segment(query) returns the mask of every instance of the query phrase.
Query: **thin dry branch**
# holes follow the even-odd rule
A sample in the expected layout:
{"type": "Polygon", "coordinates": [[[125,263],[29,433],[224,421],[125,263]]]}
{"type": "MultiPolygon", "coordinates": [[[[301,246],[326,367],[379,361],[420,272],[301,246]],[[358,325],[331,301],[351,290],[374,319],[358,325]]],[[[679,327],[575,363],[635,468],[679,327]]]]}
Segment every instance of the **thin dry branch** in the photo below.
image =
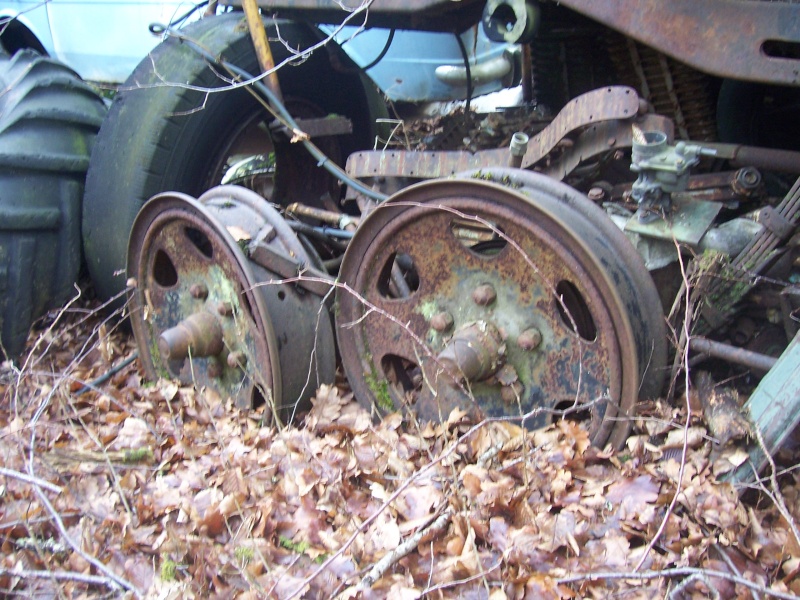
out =
{"type": "Polygon", "coordinates": [[[772,597],[788,600],[797,600],[797,596],[793,594],[770,589],[765,586],[727,572],[691,567],[677,567],[656,571],[620,572],[598,572],[582,574],[578,574],[560,578],[555,581],[559,584],[568,584],[586,581],[595,582],[606,580],[637,580],[641,581],[664,578],[687,577],[698,576],[706,578],[713,578],[722,579],[772,597]]]}
{"type": "Polygon", "coordinates": [[[403,542],[393,550],[382,557],[362,579],[357,589],[362,590],[369,588],[384,575],[386,571],[416,548],[424,536],[428,534],[436,534],[447,526],[453,513],[452,509],[448,508],[427,526],[420,529],[403,542]]]}
{"type": "Polygon", "coordinates": [[[63,489],[62,488],[47,481],[34,476],[23,473],[2,467],[0,467],[0,476],[3,476],[19,480],[48,490],[57,494],[62,493],[63,489]]]}

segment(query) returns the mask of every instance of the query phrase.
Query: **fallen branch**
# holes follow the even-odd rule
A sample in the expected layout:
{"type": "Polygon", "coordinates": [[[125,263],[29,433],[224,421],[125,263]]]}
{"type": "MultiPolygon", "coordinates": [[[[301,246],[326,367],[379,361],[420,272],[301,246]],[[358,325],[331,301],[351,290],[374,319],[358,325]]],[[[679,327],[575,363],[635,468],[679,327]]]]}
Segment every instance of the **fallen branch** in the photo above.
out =
{"type": "Polygon", "coordinates": [[[15,479],[37,486],[44,488],[55,493],[62,493],[63,489],[58,486],[37,477],[2,467],[0,467],[0,476],[3,476],[15,479]]]}
{"type": "Polygon", "coordinates": [[[100,585],[117,590],[121,588],[116,581],[108,577],[96,576],[77,572],[65,571],[50,571],[40,570],[34,571],[9,569],[0,567],[0,576],[16,577],[23,579],[52,579],[60,581],[70,581],[84,583],[92,585],[100,585]]]}
{"type": "Polygon", "coordinates": [[[767,595],[785,600],[797,600],[797,596],[791,593],[785,593],[770,589],[762,585],[732,574],[725,572],[692,567],[678,567],[659,571],[623,572],[601,572],[589,573],[560,578],[555,581],[559,584],[568,584],[586,581],[595,582],[605,580],[648,580],[662,578],[670,578],[688,576],[724,579],[733,583],[767,595]]]}
{"type": "Polygon", "coordinates": [[[361,581],[356,590],[362,591],[369,588],[384,575],[386,571],[416,548],[424,536],[430,533],[437,533],[446,527],[449,522],[452,515],[452,509],[448,508],[431,523],[427,526],[422,528],[412,535],[392,551],[388,553],[378,561],[361,581]]]}

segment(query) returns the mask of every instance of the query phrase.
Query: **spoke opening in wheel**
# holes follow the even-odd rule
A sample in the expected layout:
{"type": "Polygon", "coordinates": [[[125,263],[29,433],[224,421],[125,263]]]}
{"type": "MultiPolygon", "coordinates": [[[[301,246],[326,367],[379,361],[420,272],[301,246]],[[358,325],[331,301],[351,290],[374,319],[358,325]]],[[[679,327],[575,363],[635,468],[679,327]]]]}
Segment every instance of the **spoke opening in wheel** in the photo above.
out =
{"type": "Polygon", "coordinates": [[[595,406],[582,406],[576,402],[576,398],[566,398],[556,403],[553,409],[553,422],[563,418],[574,422],[589,423],[595,415],[597,410],[595,406]]]}
{"type": "Polygon", "coordinates": [[[205,233],[198,229],[190,227],[185,227],[184,231],[187,238],[198,250],[203,255],[209,259],[213,259],[214,255],[213,246],[210,239],[205,233]]]}
{"type": "Polygon", "coordinates": [[[399,356],[391,354],[387,354],[381,360],[381,365],[385,378],[397,397],[404,398],[412,403],[415,400],[414,393],[420,389],[422,377],[422,372],[419,366],[413,362],[399,356]]]}
{"type": "Polygon", "coordinates": [[[567,280],[561,280],[556,286],[556,305],[560,316],[564,325],[584,340],[588,342],[594,342],[597,338],[597,328],[591,313],[590,307],[576,285],[567,280]]]}
{"type": "Polygon", "coordinates": [[[154,281],[160,286],[164,288],[170,288],[176,285],[178,281],[178,273],[169,255],[164,250],[160,249],[156,252],[152,265],[152,276],[154,281]]]}
{"type": "Polygon", "coordinates": [[[419,289],[419,275],[412,259],[408,254],[400,253],[392,253],[384,264],[380,271],[377,283],[378,292],[384,297],[390,299],[405,298],[419,289]]]}

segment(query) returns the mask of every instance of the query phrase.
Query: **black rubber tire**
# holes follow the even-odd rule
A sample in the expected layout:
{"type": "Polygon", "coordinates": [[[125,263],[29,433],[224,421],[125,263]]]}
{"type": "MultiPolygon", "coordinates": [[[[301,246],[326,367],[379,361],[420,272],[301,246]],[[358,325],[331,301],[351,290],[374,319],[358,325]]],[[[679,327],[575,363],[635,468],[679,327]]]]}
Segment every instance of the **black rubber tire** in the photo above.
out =
{"type": "MultiPolygon", "coordinates": [[[[220,181],[209,180],[209,175],[223,147],[244,119],[263,109],[247,91],[242,89],[209,94],[164,83],[175,82],[203,87],[218,87],[226,84],[215,70],[188,45],[172,37],[156,48],[136,69],[117,96],[97,140],[88,177],[84,202],[83,239],[88,268],[99,296],[108,299],[124,288],[128,236],[135,217],[143,203],[156,194],[165,191],[183,192],[196,197],[220,181]]],[[[299,105],[312,104],[330,113],[348,116],[353,122],[353,135],[338,137],[339,158],[372,144],[371,116],[374,111],[360,72],[333,68],[328,52],[336,52],[338,61],[347,67],[347,58],[335,47],[318,50],[298,66],[288,65],[278,71],[283,97],[290,109],[293,97],[299,105]]],[[[183,29],[182,33],[215,55],[251,73],[258,72],[256,56],[242,13],[229,13],[202,20],[183,29]]],[[[319,41],[320,33],[307,25],[279,21],[279,35],[294,48],[306,48],[319,41]]],[[[271,43],[276,64],[289,55],[283,44],[271,43]]],[[[266,21],[270,39],[277,38],[274,22],[266,21]]],[[[308,179],[314,171],[313,166],[300,174],[299,180],[308,179]]]]}
{"type": "Polygon", "coordinates": [[[59,306],[76,292],[73,285],[78,277],[81,265],[81,206],[85,177],[94,140],[106,113],[106,106],[101,98],[69,68],[30,50],[21,50],[12,57],[0,54],[0,163],[0,331],[5,356],[16,359],[22,351],[31,324],[48,310],[59,306]]]}

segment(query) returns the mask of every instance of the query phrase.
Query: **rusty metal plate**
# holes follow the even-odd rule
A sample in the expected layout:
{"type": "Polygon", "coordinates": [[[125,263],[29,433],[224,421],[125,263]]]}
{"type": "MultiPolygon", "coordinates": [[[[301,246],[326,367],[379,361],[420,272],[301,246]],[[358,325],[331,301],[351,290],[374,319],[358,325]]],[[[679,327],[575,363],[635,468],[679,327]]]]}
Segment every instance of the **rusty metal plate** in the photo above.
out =
{"type": "Polygon", "coordinates": [[[423,419],[444,419],[456,407],[476,416],[518,416],[528,426],[537,427],[554,418],[554,410],[584,406],[586,422],[595,443],[620,443],[627,429],[626,420],[615,421],[618,411],[627,412],[638,397],[641,381],[639,369],[645,358],[637,354],[638,343],[628,318],[628,302],[637,301],[630,285],[637,279],[597,231],[597,227],[582,214],[551,193],[510,183],[508,187],[477,179],[429,182],[407,188],[377,208],[361,225],[345,255],[340,276],[346,287],[338,292],[337,333],[344,367],[357,398],[365,404],[386,411],[407,407],[423,419]],[[399,270],[408,290],[394,284],[399,270]],[[476,242],[475,228],[490,234],[476,242]]]}
{"type": "Polygon", "coordinates": [[[800,60],[796,54],[800,38],[800,7],[797,3],[752,1],[721,0],[561,0],[561,4],[590,17],[674,58],[712,75],[759,82],[800,86],[800,60]],[[781,52],[780,45],[788,42],[791,52],[781,52]]]}
{"type": "Polygon", "coordinates": [[[669,240],[696,246],[714,222],[722,207],[722,203],[699,200],[680,194],[672,194],[672,211],[668,219],[659,218],[649,223],[644,223],[639,220],[637,211],[625,225],[625,230],[658,239],[669,240]]]}
{"type": "MultiPolygon", "coordinates": [[[[613,86],[591,91],[574,99],[565,106],[548,126],[531,139],[521,165],[524,169],[536,164],[551,152],[561,140],[578,129],[611,120],[615,123],[608,133],[603,133],[603,142],[617,135],[620,146],[624,140],[622,130],[627,126],[627,139],[630,140],[630,120],[637,115],[639,108],[639,98],[634,89],[624,86],[613,86]]],[[[393,150],[356,152],[349,157],[347,163],[347,173],[356,178],[377,177],[408,177],[424,179],[434,179],[473,169],[507,166],[510,159],[510,151],[506,149],[494,149],[473,153],[461,151],[441,152],[424,152],[393,150]]],[[[582,156],[574,152],[579,162],[582,156]]],[[[617,146],[616,139],[612,148],[617,146]]]]}
{"type": "MultiPolygon", "coordinates": [[[[460,0],[456,2],[449,0],[375,0],[367,4],[369,11],[363,10],[364,16],[349,24],[358,25],[364,22],[368,13],[370,26],[437,31],[460,31],[478,22],[484,5],[484,0],[460,0]]],[[[317,23],[341,23],[346,17],[359,9],[365,9],[365,3],[361,0],[259,0],[258,5],[264,14],[296,18],[317,23]]],[[[220,5],[241,6],[241,0],[221,0],[220,5]]]]}

